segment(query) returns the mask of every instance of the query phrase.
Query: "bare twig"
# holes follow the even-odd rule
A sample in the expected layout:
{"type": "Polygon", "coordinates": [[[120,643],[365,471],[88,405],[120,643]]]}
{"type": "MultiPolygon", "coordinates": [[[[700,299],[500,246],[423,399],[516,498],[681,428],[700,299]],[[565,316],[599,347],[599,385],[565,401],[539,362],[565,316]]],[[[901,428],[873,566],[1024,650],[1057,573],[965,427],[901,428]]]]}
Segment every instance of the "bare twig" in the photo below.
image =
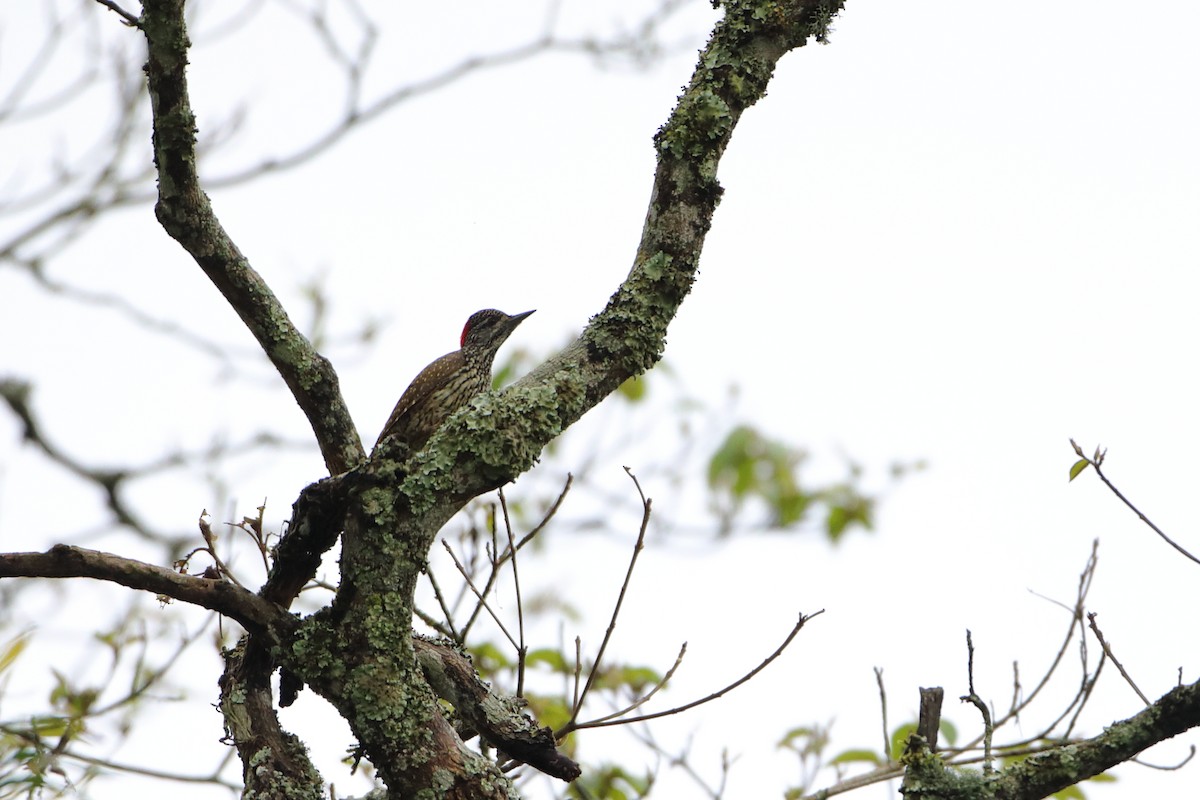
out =
{"type": "Polygon", "coordinates": [[[467,585],[475,595],[478,601],[489,614],[498,627],[514,648],[519,650],[519,645],[500,619],[487,602],[484,596],[474,584],[465,568],[455,554],[447,541],[443,539],[442,543],[452,559],[456,567],[464,579],[467,585]]]}
{"type": "Polygon", "coordinates": [[[1171,546],[1184,556],[1195,563],[1200,564],[1200,559],[1170,538],[1129,500],[1124,496],[1102,471],[1101,467],[1107,452],[1097,447],[1094,456],[1090,458],[1085,455],[1080,447],[1071,439],[1071,445],[1081,460],[1086,462],[1093,467],[1097,475],[1110,490],[1119,499],[1130,509],[1149,527],[1171,546]]]}
{"type": "Polygon", "coordinates": [[[1196,753],[1196,745],[1190,745],[1188,755],[1179,762],[1172,765],[1162,765],[1152,764],[1138,758],[1132,759],[1135,763],[1148,768],[1163,771],[1174,771],[1180,769],[1192,760],[1196,753]]]}
{"type": "Polygon", "coordinates": [[[114,0],[96,0],[96,2],[112,11],[120,16],[124,24],[130,27],[139,28],[141,23],[138,17],[120,7],[114,0]]]}
{"type": "Polygon", "coordinates": [[[498,490],[507,539],[508,551],[511,555],[512,569],[518,625],[518,663],[516,696],[524,696],[524,685],[527,648],[525,641],[525,635],[522,600],[512,525],[504,492],[502,488],[498,490]]]}
{"type": "MultiPolygon", "coordinates": [[[[543,516],[541,521],[527,534],[518,541],[515,546],[510,545],[500,556],[492,560],[492,569],[483,591],[484,596],[490,592],[499,575],[498,568],[512,558],[514,553],[522,548],[544,529],[549,522],[558,512],[572,484],[573,476],[568,472],[563,488],[550,508],[543,516]]],[[[462,629],[460,641],[464,641],[482,609],[478,604],[462,629]]]]}
{"type": "Polygon", "coordinates": [[[573,673],[572,708],[580,706],[580,694],[582,669],[581,640],[579,636],[576,636],[574,642],[575,648],[575,667],[573,673]]]}
{"type": "Polygon", "coordinates": [[[194,550],[183,559],[176,562],[176,566],[182,570],[190,556],[198,552],[205,552],[213,560],[220,574],[242,589],[247,589],[239,580],[217,552],[217,543],[216,536],[207,520],[208,512],[204,509],[198,519],[198,526],[206,546],[194,550]]]}
{"type": "Polygon", "coordinates": [[[692,764],[691,754],[692,742],[690,738],[677,753],[667,751],[654,737],[650,728],[632,729],[632,735],[652,752],[667,760],[669,766],[682,770],[700,789],[709,800],[720,800],[724,797],[731,767],[734,760],[730,756],[727,748],[722,748],[720,759],[721,778],[717,786],[711,786],[692,764]]]}
{"type": "Polygon", "coordinates": [[[650,691],[626,707],[591,721],[591,723],[603,722],[623,716],[637,709],[647,702],[665,686],[667,685],[681,664],[686,653],[687,643],[681,645],[680,650],[674,663],[650,691]]]}
{"type": "Polygon", "coordinates": [[[652,501],[646,497],[636,477],[628,467],[623,467],[635,485],[643,505],[643,515],[633,552],[611,616],[609,624],[584,685],[573,707],[571,716],[564,727],[568,732],[572,729],[588,693],[600,671],[604,654],[614,632],[619,614],[639,555],[644,547],[644,541],[651,514],[652,501]]]}
{"type": "Polygon", "coordinates": [[[567,473],[563,487],[550,507],[543,516],[540,522],[523,537],[518,542],[516,547],[502,555],[499,561],[502,563],[523,547],[545,528],[550,521],[556,515],[572,485],[574,477],[572,473],[567,473]]]}
{"type": "Polygon", "coordinates": [[[801,615],[798,621],[780,646],[757,666],[737,680],[721,689],[695,701],[663,711],[631,718],[598,722],[578,723],[567,729],[560,729],[556,734],[556,739],[574,730],[636,723],[680,713],[717,699],[750,680],[783,653],[807,621],[823,613],[824,609],[809,615],[801,615]]]}
{"type": "Polygon", "coordinates": [[[961,697],[960,701],[969,702],[979,710],[984,722],[984,758],[983,771],[986,776],[994,771],[991,761],[991,756],[993,725],[992,719],[986,704],[976,693],[973,681],[973,669],[974,649],[971,632],[968,628],[966,635],[968,650],[968,666],[969,694],[961,697]]]}
{"type": "Polygon", "coordinates": [[[433,617],[433,616],[419,608],[414,608],[414,615],[439,634],[453,640],[457,641],[454,631],[447,627],[445,623],[433,617]]]}
{"type": "Polygon", "coordinates": [[[445,597],[431,569],[427,566],[425,570],[425,574],[431,585],[444,617],[445,623],[445,629],[450,637],[461,644],[464,642],[464,637],[459,635],[454,626],[453,616],[446,603],[445,597]]]}
{"type": "Polygon", "coordinates": [[[1096,613],[1091,611],[1087,615],[1089,626],[1096,636],[1107,657],[1111,660],[1126,681],[1139,697],[1147,706],[1151,705],[1151,701],[1146,696],[1138,687],[1120,662],[1113,653],[1109,644],[1105,639],[1096,622],[1096,613]]]}
{"type": "Polygon", "coordinates": [[[886,691],[883,680],[883,669],[880,667],[873,667],[879,692],[881,710],[883,751],[885,760],[889,762],[892,760],[888,721],[886,691]]]}

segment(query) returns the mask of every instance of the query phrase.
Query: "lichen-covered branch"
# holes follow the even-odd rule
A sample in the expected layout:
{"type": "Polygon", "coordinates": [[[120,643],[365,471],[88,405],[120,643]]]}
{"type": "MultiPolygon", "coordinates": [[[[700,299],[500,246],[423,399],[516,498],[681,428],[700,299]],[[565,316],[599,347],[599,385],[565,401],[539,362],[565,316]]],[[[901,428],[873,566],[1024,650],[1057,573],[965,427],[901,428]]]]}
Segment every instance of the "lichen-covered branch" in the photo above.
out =
{"type": "Polygon", "coordinates": [[[1032,800],[1045,797],[1103,772],[1134,757],[1145,749],[1200,725],[1200,681],[1174,688],[1146,709],[1131,718],[1109,725],[1104,732],[1089,740],[1052,749],[1029,758],[1005,769],[991,786],[991,796],[997,800],[1032,800]]]}
{"type": "Polygon", "coordinates": [[[337,375],[326,358],[317,352],[297,329],[265,281],[251,266],[221,225],[198,179],[195,139],[195,117],[190,105],[186,76],[188,43],[182,0],[146,0],[141,23],[148,45],[147,73],[153,120],[153,141],[158,180],[157,216],[166,231],[183,246],[246,324],[291,391],[309,421],[330,474],[342,472],[361,462],[366,457],[339,388],[337,375]]]}
{"type": "Polygon", "coordinates": [[[538,726],[524,711],[524,702],[513,697],[499,694],[479,678],[467,656],[450,643],[440,643],[417,637],[414,641],[418,661],[426,680],[437,695],[453,705],[461,721],[491,745],[510,757],[531,765],[545,773],[568,782],[579,777],[581,770],[573,760],[557,751],[554,734],[550,728],[538,726]]]}
{"type": "Polygon", "coordinates": [[[534,464],[543,447],[627,380],[653,366],[663,353],[667,328],[691,287],[712,217],[721,195],[716,169],[743,112],[763,97],[776,64],[783,55],[811,39],[824,40],[830,20],[843,6],[843,1],[757,2],[724,2],[725,18],[717,25],[676,108],[655,137],[658,161],[646,220],[631,271],[604,308],[571,345],[536,368],[499,397],[486,393],[451,419],[410,466],[403,488],[414,516],[444,520],[470,498],[505,483],[534,464]]]}
{"type": "Polygon", "coordinates": [[[326,791],[325,782],[310,760],[305,745],[299,738],[283,729],[276,713],[270,679],[272,668],[265,651],[252,640],[243,639],[235,649],[225,654],[226,668],[221,678],[219,707],[223,716],[227,741],[236,748],[242,764],[243,798],[263,798],[267,800],[322,800],[332,795],[326,791]]]}
{"type": "MultiPolygon", "coordinates": [[[[914,738],[915,746],[901,759],[906,768],[901,793],[910,800],[1039,800],[1104,772],[1130,759],[1150,747],[1200,725],[1200,682],[1175,688],[1137,715],[1109,726],[1104,732],[1090,739],[1047,749],[991,775],[949,767],[929,749],[924,739],[914,738]]],[[[844,791],[844,786],[816,795],[826,797],[844,791]]]]}

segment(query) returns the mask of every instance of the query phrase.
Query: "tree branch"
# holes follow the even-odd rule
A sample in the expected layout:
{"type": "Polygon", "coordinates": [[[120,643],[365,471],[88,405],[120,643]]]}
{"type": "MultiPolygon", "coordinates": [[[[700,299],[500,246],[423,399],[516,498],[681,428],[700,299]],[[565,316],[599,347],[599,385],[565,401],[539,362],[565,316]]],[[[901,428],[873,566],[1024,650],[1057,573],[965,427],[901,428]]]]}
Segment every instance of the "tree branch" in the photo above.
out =
{"type": "Polygon", "coordinates": [[[823,41],[831,18],[844,4],[830,0],[775,3],[765,15],[753,1],[725,2],[725,18],[717,25],[676,108],[655,137],[658,160],[650,204],[633,267],[607,305],[572,344],[534,369],[501,395],[484,394],[453,416],[410,463],[401,490],[424,525],[434,530],[471,498],[505,483],[534,464],[543,447],[628,379],[652,367],[662,356],[667,328],[694,281],[703,244],[722,191],[716,177],[718,163],[743,112],[764,96],[777,61],[812,37],[823,41]]]}
{"type": "Polygon", "coordinates": [[[452,704],[462,720],[486,741],[510,757],[526,763],[547,774],[568,782],[575,780],[581,773],[580,767],[572,759],[557,751],[554,734],[549,727],[539,727],[523,710],[526,702],[518,698],[500,695],[479,678],[469,658],[450,645],[415,637],[414,642],[417,658],[427,681],[439,696],[452,704]]]}
{"type": "Polygon", "coordinates": [[[147,72],[153,119],[153,140],[158,179],[156,215],[166,231],[184,247],[242,319],[286,383],[310,423],[330,474],[345,472],[366,457],[340,390],[337,376],[328,360],[315,350],[290,319],[268,285],[250,265],[220,223],[198,180],[194,116],[189,102],[186,74],[188,40],[184,19],[184,0],[147,0],[141,23],[148,45],[147,72]]]}
{"type": "Polygon", "coordinates": [[[1130,759],[1151,746],[1200,725],[1200,682],[1173,689],[1139,714],[1110,726],[1101,734],[1089,740],[1040,753],[1005,769],[995,781],[993,796],[997,800],[1033,800],[1043,798],[1102,772],[1130,759]]]}
{"type": "Polygon", "coordinates": [[[90,549],[59,544],[44,552],[0,553],[0,578],[11,577],[68,578],[84,577],[114,582],[130,588],[152,592],[215,611],[236,621],[249,631],[264,632],[273,625],[290,616],[255,594],[224,581],[180,574],[170,569],[90,549]]]}

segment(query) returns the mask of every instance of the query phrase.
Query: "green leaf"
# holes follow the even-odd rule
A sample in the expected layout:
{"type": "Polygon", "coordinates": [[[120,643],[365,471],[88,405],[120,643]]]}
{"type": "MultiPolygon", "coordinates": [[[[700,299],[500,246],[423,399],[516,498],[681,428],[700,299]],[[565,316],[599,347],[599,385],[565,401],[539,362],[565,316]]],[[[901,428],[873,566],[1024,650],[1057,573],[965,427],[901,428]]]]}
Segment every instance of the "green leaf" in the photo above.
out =
{"type": "Polygon", "coordinates": [[[1069,482],[1074,480],[1090,463],[1088,459],[1084,458],[1074,463],[1070,470],[1069,482]]]}
{"type": "Polygon", "coordinates": [[[827,528],[830,538],[836,541],[844,531],[850,520],[848,511],[845,507],[836,506],[830,509],[827,521],[827,528]]]}
{"type": "Polygon", "coordinates": [[[603,669],[594,684],[596,688],[609,690],[627,687],[635,693],[639,693],[649,686],[656,684],[662,680],[661,676],[655,671],[647,667],[619,665],[609,668],[603,669]]]}
{"type": "Polygon", "coordinates": [[[883,761],[878,753],[867,749],[850,749],[842,752],[835,756],[829,763],[831,764],[854,763],[865,762],[874,765],[880,765],[883,761]]]}
{"type": "Polygon", "coordinates": [[[37,736],[45,738],[57,738],[62,736],[68,730],[69,722],[66,718],[59,716],[36,716],[30,720],[33,730],[37,736]]]}
{"type": "Polygon", "coordinates": [[[515,664],[508,657],[506,652],[502,650],[493,643],[489,642],[483,642],[468,649],[477,670],[486,677],[492,676],[499,670],[512,668],[515,664]]]}
{"type": "Polygon", "coordinates": [[[0,655],[0,674],[11,666],[11,665],[21,654],[25,648],[28,642],[30,632],[26,631],[13,638],[4,648],[0,655]]]}
{"type": "Polygon", "coordinates": [[[529,703],[529,709],[540,724],[548,726],[553,729],[558,729],[567,723],[570,718],[572,709],[561,697],[546,697],[533,693],[527,692],[525,696],[529,703]]]}
{"type": "Polygon", "coordinates": [[[801,739],[806,740],[817,735],[817,730],[810,726],[800,726],[793,728],[786,732],[784,736],[777,744],[778,747],[787,747],[792,745],[796,740],[801,739]]]}
{"type": "Polygon", "coordinates": [[[910,734],[915,733],[918,727],[914,721],[895,728],[891,736],[892,758],[898,761],[905,751],[910,734]]]}
{"type": "Polygon", "coordinates": [[[569,674],[573,672],[573,665],[568,663],[564,655],[559,651],[549,648],[543,648],[528,652],[526,659],[526,665],[531,667],[540,664],[547,664],[554,672],[569,674]]]}
{"type": "Polygon", "coordinates": [[[940,723],[940,734],[945,743],[949,746],[953,746],[956,742],[957,738],[957,729],[951,722],[943,718],[940,723]]]}

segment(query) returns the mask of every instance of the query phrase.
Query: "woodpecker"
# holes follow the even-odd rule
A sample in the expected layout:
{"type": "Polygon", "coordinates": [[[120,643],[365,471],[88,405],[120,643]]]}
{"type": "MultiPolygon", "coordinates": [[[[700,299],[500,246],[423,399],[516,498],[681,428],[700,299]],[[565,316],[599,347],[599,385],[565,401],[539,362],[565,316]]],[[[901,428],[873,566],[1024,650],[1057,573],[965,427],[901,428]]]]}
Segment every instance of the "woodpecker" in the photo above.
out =
{"type": "Polygon", "coordinates": [[[483,309],[471,315],[464,326],[460,339],[460,349],[442,356],[425,367],[410,384],[399,399],[376,442],[376,447],[385,439],[396,437],[406,442],[411,452],[420,450],[448,417],[491,385],[493,360],[498,349],[520,322],[532,314],[533,310],[511,316],[494,309],[483,309]]]}

